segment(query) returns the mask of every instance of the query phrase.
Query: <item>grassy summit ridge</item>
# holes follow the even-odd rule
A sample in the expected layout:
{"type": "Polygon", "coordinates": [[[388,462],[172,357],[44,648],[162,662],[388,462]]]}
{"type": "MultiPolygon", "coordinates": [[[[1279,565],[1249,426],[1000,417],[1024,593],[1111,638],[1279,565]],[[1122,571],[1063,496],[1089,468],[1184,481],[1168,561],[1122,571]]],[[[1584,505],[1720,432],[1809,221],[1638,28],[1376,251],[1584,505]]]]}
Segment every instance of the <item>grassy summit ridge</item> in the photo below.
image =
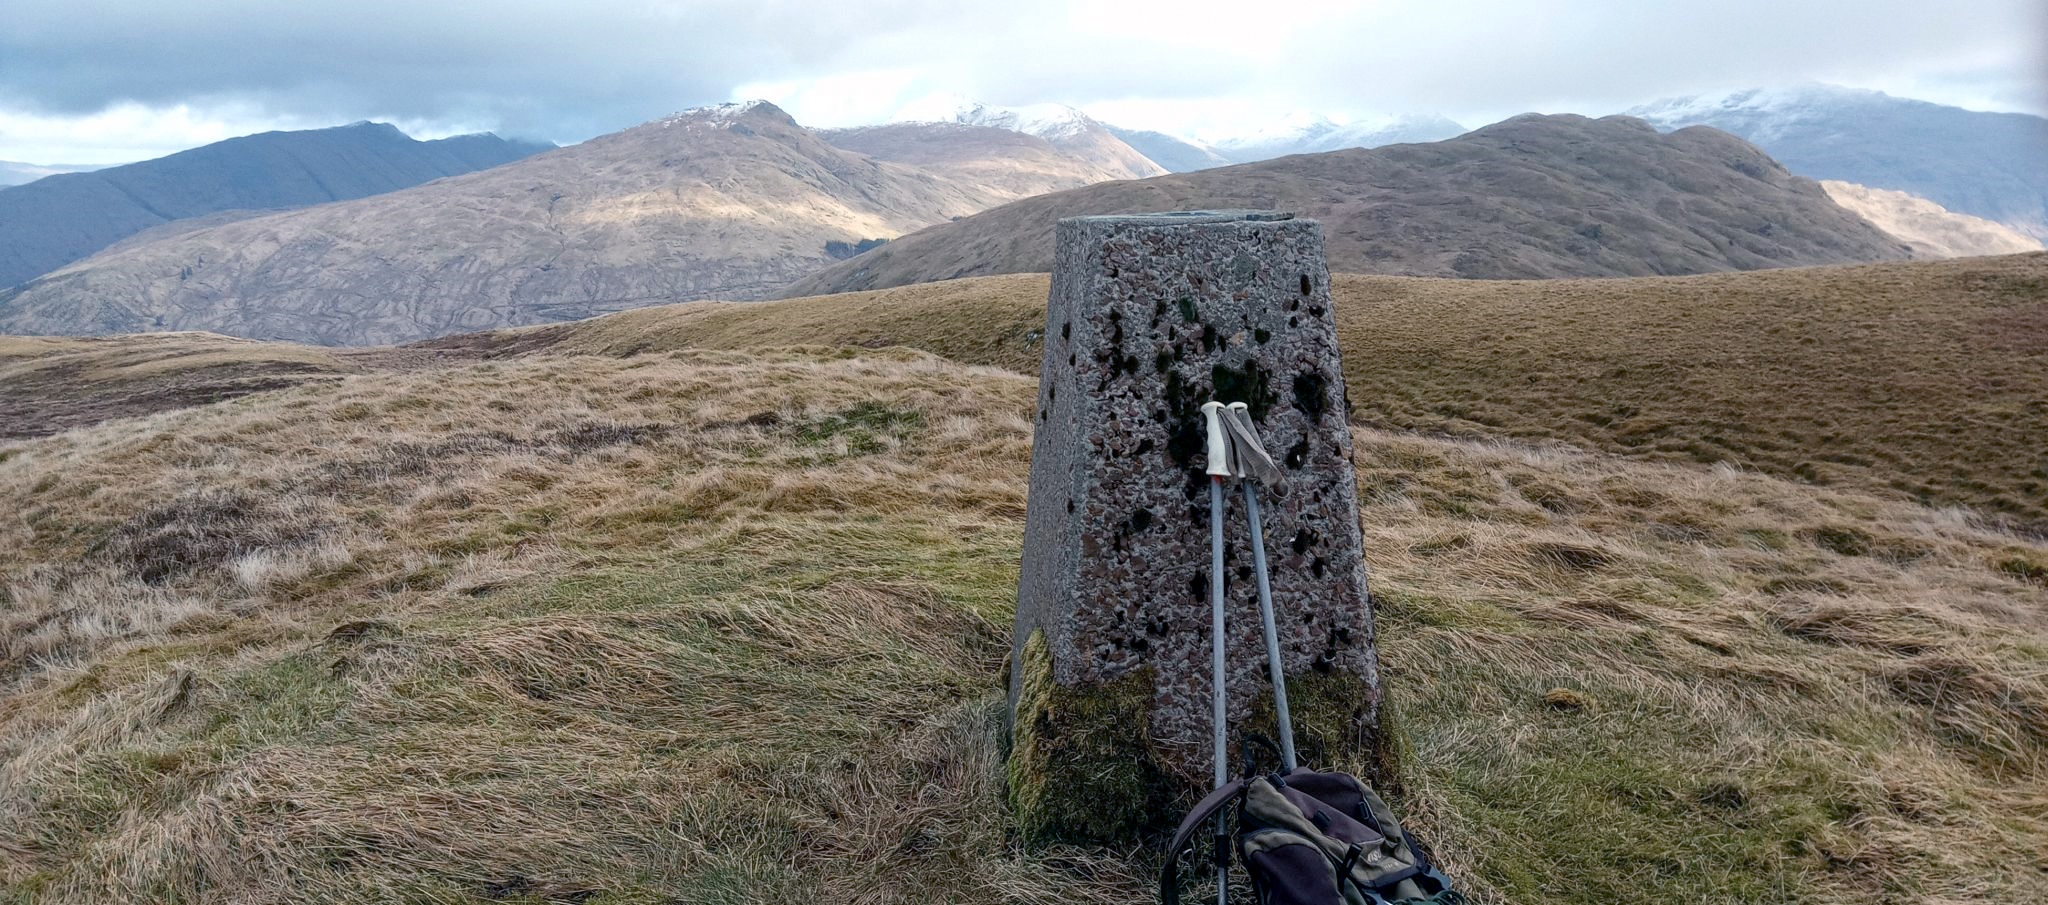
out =
{"type": "MultiPolygon", "coordinates": [[[[1332,281],[1354,419],[1376,427],[1462,436],[1552,440],[1648,460],[1733,464],[1799,480],[1883,490],[1940,505],[1960,504],[2048,531],[2048,253],[2002,257],[1640,279],[1487,281],[1336,275],[1332,281]]],[[[740,348],[800,343],[858,346],[909,345],[957,360],[1036,373],[1046,276],[1012,275],[748,305],[693,302],[505,334],[460,337],[434,344],[495,354],[538,348],[610,354],[685,347],[740,348]]]]}
{"type": "MultiPolygon", "coordinates": [[[[0,901],[1130,902],[1147,898],[1151,852],[1019,845],[1002,810],[999,710],[1031,427],[1031,380],[899,349],[578,353],[562,336],[553,351],[496,360],[386,361],[362,373],[0,445],[0,901]]],[[[1730,469],[1359,430],[1355,436],[1390,702],[1403,745],[1404,810],[1481,902],[2036,901],[2048,892],[2038,841],[2048,834],[2048,546],[1948,511],[1730,469]]]]}

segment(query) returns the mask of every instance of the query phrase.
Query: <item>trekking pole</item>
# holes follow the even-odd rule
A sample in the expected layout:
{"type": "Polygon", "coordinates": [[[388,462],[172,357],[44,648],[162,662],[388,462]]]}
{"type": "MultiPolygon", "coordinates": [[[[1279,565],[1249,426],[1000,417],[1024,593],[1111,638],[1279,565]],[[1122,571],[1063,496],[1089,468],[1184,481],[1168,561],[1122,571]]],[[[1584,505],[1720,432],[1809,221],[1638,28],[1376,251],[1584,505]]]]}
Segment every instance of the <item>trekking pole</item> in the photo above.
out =
{"type": "Polygon", "coordinates": [[[1233,462],[1253,479],[1240,482],[1245,497],[1266,655],[1274,696],[1284,772],[1291,773],[1297,768],[1297,762],[1271,592],[1257,484],[1278,479],[1279,473],[1258,437],[1246,404],[1240,402],[1229,405],[1229,430],[1233,447],[1233,462]]]}
{"type": "MultiPolygon", "coordinates": [[[[1224,480],[1231,475],[1230,448],[1223,420],[1224,405],[1211,400],[1201,407],[1206,421],[1208,472],[1210,476],[1211,526],[1211,563],[1210,578],[1213,750],[1215,786],[1220,788],[1228,782],[1226,706],[1226,663],[1224,629],[1224,527],[1225,505],[1224,480]]],[[[1228,836],[1224,814],[1218,811],[1215,827],[1217,902],[1221,905],[1227,904],[1228,836]]]]}

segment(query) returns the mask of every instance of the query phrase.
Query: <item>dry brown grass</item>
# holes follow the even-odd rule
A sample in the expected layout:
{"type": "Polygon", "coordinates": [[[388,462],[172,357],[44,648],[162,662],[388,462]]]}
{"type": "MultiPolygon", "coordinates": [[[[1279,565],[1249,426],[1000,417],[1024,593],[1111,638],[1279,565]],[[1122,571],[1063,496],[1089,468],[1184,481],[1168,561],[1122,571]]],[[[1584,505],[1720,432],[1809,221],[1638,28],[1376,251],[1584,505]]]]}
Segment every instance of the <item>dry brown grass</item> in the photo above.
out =
{"type": "Polygon", "coordinates": [[[163,333],[104,339],[0,336],[0,440],[39,436],[104,420],[190,406],[284,387],[320,376],[354,370],[345,360],[324,349],[242,340],[206,333],[163,333]]]}
{"type": "MultiPolygon", "coordinates": [[[[1020,848],[1005,828],[997,725],[1029,448],[1031,381],[898,350],[530,356],[352,377],[0,445],[0,901],[1134,901],[1148,897],[1148,852],[1020,848]]],[[[1391,707],[1405,756],[1403,809],[1483,902],[2036,901],[2048,894],[2048,594],[2047,545],[1950,512],[1736,470],[1359,430],[1356,445],[1391,707]]],[[[554,342],[609,342],[587,331],[554,342]]]]}
{"type": "Polygon", "coordinates": [[[2004,257],[1646,280],[1525,282],[1375,281],[1340,297],[1338,313],[1355,418],[1393,429],[1554,440],[1658,461],[1730,462],[1807,482],[1889,490],[1937,505],[1964,505],[2048,531],[2048,253],[2004,257]]]}

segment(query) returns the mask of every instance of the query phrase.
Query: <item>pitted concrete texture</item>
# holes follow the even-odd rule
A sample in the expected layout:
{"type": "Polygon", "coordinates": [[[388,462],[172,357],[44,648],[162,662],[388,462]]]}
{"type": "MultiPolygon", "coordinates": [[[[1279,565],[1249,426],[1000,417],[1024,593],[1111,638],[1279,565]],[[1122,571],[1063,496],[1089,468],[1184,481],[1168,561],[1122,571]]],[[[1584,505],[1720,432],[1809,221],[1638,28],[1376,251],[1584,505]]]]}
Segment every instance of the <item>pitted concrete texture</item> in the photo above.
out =
{"type": "MultiPolygon", "coordinates": [[[[1033,632],[1043,630],[1059,686],[1094,687],[1149,666],[1154,689],[1145,736],[1159,765],[1191,782],[1203,782],[1210,771],[1209,501],[1201,404],[1210,399],[1247,402],[1268,449],[1285,470],[1285,491],[1260,496],[1285,670],[1291,675],[1345,671],[1361,679],[1370,699],[1357,702],[1360,737],[1374,737],[1379,690],[1344,392],[1320,224],[1276,212],[1218,211],[1067,219],[1060,222],[1042,365],[1015,642],[1018,651],[1033,632]]],[[[1228,493],[1226,572],[1229,709],[1233,731],[1275,732],[1244,722],[1268,688],[1243,497],[1233,484],[1228,493]]],[[[1012,710],[1023,666],[1015,661],[1012,710]]]]}

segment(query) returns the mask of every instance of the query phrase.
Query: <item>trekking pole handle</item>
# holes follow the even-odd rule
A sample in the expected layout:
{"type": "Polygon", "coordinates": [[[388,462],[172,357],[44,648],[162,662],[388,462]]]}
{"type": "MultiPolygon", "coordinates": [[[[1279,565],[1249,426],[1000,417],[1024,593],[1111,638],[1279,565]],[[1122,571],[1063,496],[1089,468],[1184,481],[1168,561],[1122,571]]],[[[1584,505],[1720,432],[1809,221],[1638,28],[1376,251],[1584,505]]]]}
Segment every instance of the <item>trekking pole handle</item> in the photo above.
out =
{"type": "Polygon", "coordinates": [[[1233,476],[1230,457],[1230,447],[1223,421],[1225,404],[1212,400],[1201,405],[1206,425],[1207,475],[1226,478],[1233,476]]]}

